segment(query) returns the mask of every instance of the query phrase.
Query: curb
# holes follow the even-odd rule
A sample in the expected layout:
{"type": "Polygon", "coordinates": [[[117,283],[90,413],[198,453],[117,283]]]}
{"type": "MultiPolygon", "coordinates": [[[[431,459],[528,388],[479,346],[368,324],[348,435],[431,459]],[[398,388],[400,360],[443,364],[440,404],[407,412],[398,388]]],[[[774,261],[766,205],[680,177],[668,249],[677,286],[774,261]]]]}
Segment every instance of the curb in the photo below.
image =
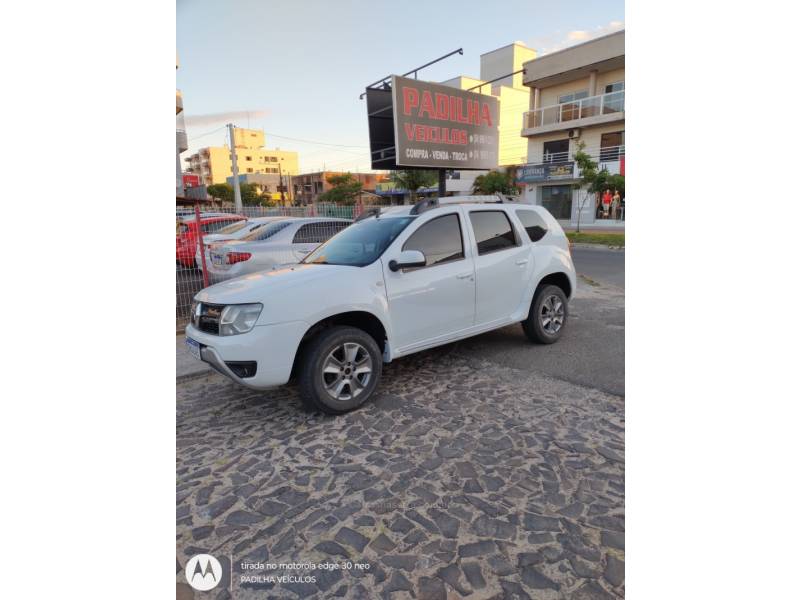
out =
{"type": "Polygon", "coordinates": [[[210,368],[182,374],[176,376],[176,384],[182,383],[188,381],[204,377],[205,376],[216,373],[213,369],[210,368]]]}
{"type": "Polygon", "coordinates": [[[571,246],[573,248],[586,249],[596,249],[614,251],[624,251],[626,246],[613,246],[605,244],[583,243],[572,243],[571,246]]]}

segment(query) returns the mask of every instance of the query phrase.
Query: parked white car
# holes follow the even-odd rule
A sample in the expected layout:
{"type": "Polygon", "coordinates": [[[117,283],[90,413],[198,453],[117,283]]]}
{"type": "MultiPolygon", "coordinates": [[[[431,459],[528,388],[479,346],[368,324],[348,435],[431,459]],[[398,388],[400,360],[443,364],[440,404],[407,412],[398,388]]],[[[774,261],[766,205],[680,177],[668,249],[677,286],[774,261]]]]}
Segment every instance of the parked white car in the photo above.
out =
{"type": "Polygon", "coordinates": [[[351,221],[344,219],[316,217],[312,218],[286,217],[272,223],[237,240],[210,245],[207,265],[210,281],[217,282],[260,271],[272,269],[278,266],[297,263],[322,243],[350,225],[351,221]]]}
{"type": "Polygon", "coordinates": [[[568,303],[577,285],[568,240],[559,224],[544,207],[512,203],[470,202],[470,197],[457,197],[387,209],[377,215],[363,215],[355,223],[315,250],[300,265],[253,274],[206,288],[195,296],[185,340],[191,353],[237,383],[258,390],[285,384],[293,373],[298,377],[301,395],[309,407],[335,415],[355,409],[369,399],[379,383],[383,363],[417,352],[519,322],[533,342],[549,344],[561,338],[568,319],[568,303]]]}
{"type": "MultiPolygon", "coordinates": [[[[240,221],[227,226],[212,234],[207,234],[203,236],[203,243],[206,255],[206,264],[210,264],[210,260],[209,250],[212,245],[224,242],[241,239],[248,235],[260,230],[268,224],[287,218],[282,216],[273,216],[271,217],[264,217],[250,218],[244,221],[240,221]]],[[[203,271],[203,265],[200,254],[199,241],[195,257],[195,263],[199,270],[203,271]]]]}

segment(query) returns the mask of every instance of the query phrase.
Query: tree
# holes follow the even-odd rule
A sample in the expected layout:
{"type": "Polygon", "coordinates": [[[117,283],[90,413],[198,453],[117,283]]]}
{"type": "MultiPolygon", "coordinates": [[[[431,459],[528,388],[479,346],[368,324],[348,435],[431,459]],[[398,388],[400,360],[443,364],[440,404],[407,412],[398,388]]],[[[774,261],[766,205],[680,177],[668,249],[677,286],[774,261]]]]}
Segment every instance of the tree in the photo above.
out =
{"type": "Polygon", "coordinates": [[[226,202],[232,202],[234,198],[233,187],[227,183],[222,183],[220,184],[214,184],[207,187],[207,194],[213,198],[226,202]]]}
{"type": "Polygon", "coordinates": [[[580,222],[582,211],[589,197],[596,198],[596,194],[605,192],[607,190],[615,190],[619,191],[620,195],[624,197],[625,183],[625,176],[617,174],[612,175],[604,168],[598,171],[598,165],[584,150],[585,144],[581,141],[578,146],[578,150],[573,156],[576,163],[581,170],[581,177],[580,184],[575,186],[576,189],[585,188],[584,197],[579,206],[577,225],[577,232],[580,232],[580,222]]]}
{"type": "Polygon", "coordinates": [[[410,194],[412,203],[416,203],[417,192],[420,188],[431,187],[438,182],[438,172],[434,170],[411,169],[407,170],[398,170],[393,172],[391,176],[391,180],[397,187],[407,190],[410,194]]]}
{"type": "Polygon", "coordinates": [[[331,202],[339,204],[351,205],[355,203],[357,197],[362,190],[363,184],[356,179],[349,171],[348,173],[336,174],[331,175],[326,178],[327,182],[334,187],[318,196],[318,200],[324,202],[331,202]]]}
{"type": "Polygon", "coordinates": [[[574,153],[573,158],[581,172],[581,176],[580,183],[574,186],[577,191],[584,187],[583,199],[579,203],[577,226],[576,230],[580,233],[580,222],[583,209],[590,196],[594,197],[597,190],[595,188],[599,176],[604,179],[607,175],[607,171],[604,169],[598,173],[597,167],[597,163],[584,151],[585,143],[581,141],[578,145],[578,150],[574,153]]]}
{"type": "Polygon", "coordinates": [[[257,206],[262,204],[262,198],[258,190],[258,185],[254,183],[240,183],[240,192],[243,206],[257,206]]]}
{"type": "Polygon", "coordinates": [[[497,193],[512,195],[516,194],[515,177],[514,172],[510,171],[491,171],[487,174],[476,177],[473,186],[473,192],[476,194],[491,195],[497,193]]]}

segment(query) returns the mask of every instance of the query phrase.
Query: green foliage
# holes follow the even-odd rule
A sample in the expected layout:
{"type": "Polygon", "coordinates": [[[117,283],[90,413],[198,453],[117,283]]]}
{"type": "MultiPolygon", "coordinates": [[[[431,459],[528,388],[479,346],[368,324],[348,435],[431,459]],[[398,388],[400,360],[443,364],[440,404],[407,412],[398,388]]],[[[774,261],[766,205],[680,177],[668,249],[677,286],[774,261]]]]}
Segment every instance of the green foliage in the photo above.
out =
{"type": "Polygon", "coordinates": [[[391,180],[398,188],[406,190],[410,192],[412,202],[416,201],[417,191],[421,188],[432,187],[438,183],[438,172],[434,170],[411,169],[407,170],[397,170],[392,172],[391,176],[391,180]]]}
{"type": "Polygon", "coordinates": [[[257,184],[253,183],[240,183],[240,192],[243,206],[259,206],[262,202],[262,198],[258,190],[257,184]]]}
{"type": "Polygon", "coordinates": [[[334,187],[319,196],[318,201],[323,202],[330,202],[339,204],[350,205],[354,204],[358,195],[362,190],[363,184],[356,179],[350,172],[346,173],[327,176],[327,182],[334,187]]]}
{"type": "Polygon", "coordinates": [[[624,176],[620,175],[610,175],[606,169],[598,170],[598,164],[584,151],[585,145],[584,141],[578,144],[578,150],[574,153],[573,158],[578,166],[581,170],[581,178],[580,183],[574,186],[577,189],[584,188],[585,190],[578,214],[577,232],[580,232],[580,218],[584,208],[590,197],[594,198],[597,193],[601,193],[607,190],[618,190],[623,197],[624,195],[624,176]]]}
{"type": "Polygon", "coordinates": [[[219,184],[214,184],[207,187],[207,194],[215,199],[224,201],[225,202],[232,202],[234,198],[234,194],[232,186],[227,183],[223,183],[219,184]]]}
{"type": "Polygon", "coordinates": [[[517,190],[514,181],[514,172],[510,171],[491,171],[487,174],[476,177],[473,187],[473,193],[478,194],[489,195],[499,193],[510,195],[516,194],[517,190]]]}

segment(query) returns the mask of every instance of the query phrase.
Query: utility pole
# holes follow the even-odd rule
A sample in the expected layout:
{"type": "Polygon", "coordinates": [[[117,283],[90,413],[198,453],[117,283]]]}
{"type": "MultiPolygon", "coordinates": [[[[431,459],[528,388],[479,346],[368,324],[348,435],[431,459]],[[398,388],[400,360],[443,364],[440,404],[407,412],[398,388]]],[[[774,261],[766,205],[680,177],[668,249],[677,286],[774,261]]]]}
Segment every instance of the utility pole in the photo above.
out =
{"type": "Polygon", "coordinates": [[[283,183],[281,163],[280,165],[280,160],[279,159],[278,163],[279,173],[279,187],[281,195],[281,205],[285,207],[285,196],[283,183]]]}
{"type": "Polygon", "coordinates": [[[229,130],[230,138],[231,155],[234,193],[235,211],[240,214],[243,211],[239,179],[238,174],[237,158],[234,135],[234,125],[229,123],[227,126],[229,130]]]}
{"type": "Polygon", "coordinates": [[[440,168],[438,171],[438,196],[443,199],[446,195],[446,169],[440,168]]]}

